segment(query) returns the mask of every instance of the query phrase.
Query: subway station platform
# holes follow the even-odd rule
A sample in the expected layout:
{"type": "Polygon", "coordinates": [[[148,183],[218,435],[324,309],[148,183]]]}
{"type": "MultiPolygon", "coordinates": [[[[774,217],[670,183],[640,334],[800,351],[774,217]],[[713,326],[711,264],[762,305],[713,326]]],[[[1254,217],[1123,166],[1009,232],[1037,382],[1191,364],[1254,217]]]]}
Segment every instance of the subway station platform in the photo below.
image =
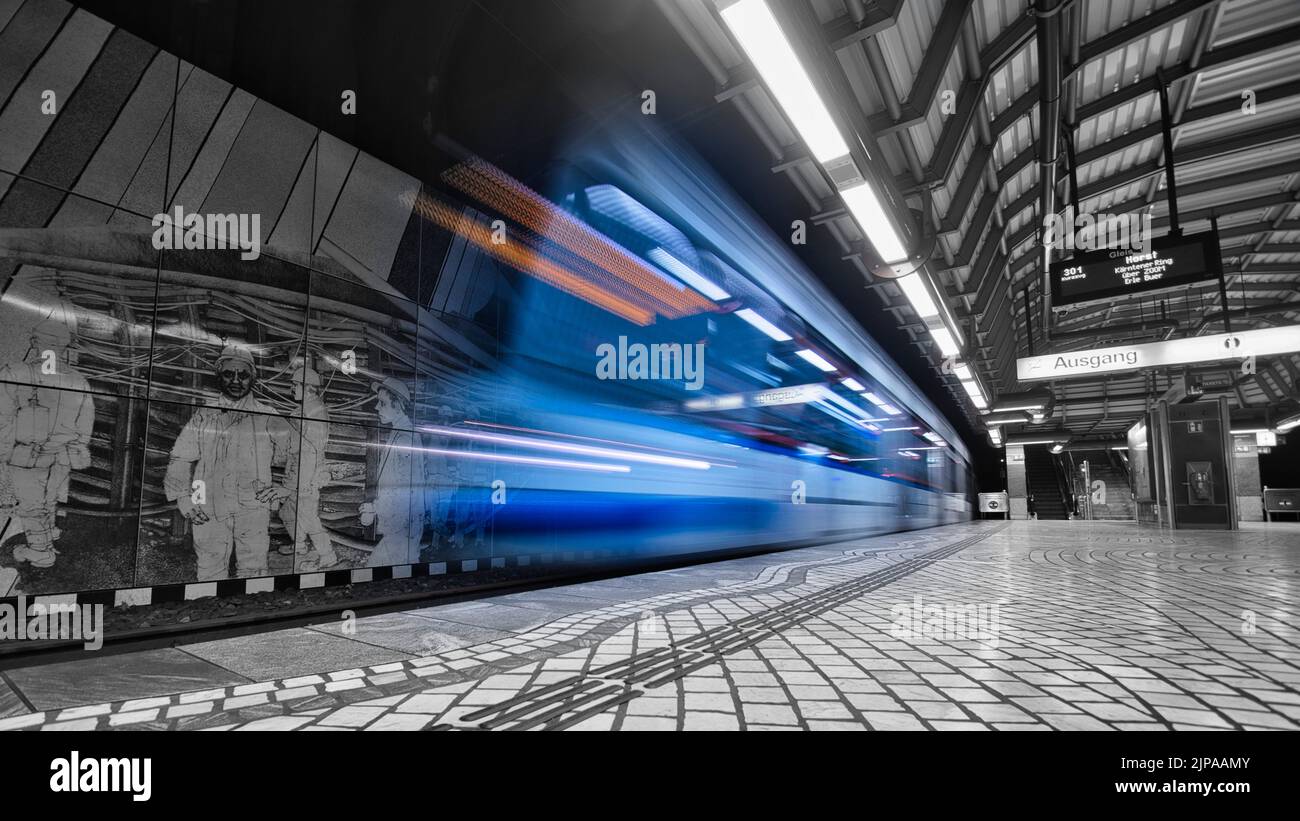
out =
{"type": "Polygon", "coordinates": [[[1300,728],[1300,657],[1294,601],[1300,565],[1300,524],[1254,525],[1237,532],[1171,531],[1112,522],[984,521],[550,588],[226,639],[5,671],[0,689],[0,729],[407,730],[516,729],[611,730],[1175,730],[1300,728]]]}

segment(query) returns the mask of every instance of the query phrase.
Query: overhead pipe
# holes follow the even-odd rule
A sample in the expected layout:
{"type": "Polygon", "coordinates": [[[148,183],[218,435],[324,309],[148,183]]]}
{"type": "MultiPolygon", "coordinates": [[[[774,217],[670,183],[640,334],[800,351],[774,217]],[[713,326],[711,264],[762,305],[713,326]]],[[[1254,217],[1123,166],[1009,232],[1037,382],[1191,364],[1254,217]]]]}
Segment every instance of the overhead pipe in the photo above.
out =
{"type": "MultiPolygon", "coordinates": [[[[897,123],[903,118],[901,104],[892,80],[888,72],[882,50],[876,37],[866,37],[862,42],[866,58],[891,118],[897,123]]],[[[898,135],[898,141],[914,180],[918,185],[924,181],[924,172],[910,129],[901,129],[898,135]]]]}
{"type": "MultiPolygon", "coordinates": [[[[1059,155],[1058,150],[1062,80],[1060,0],[1035,0],[1037,54],[1040,77],[1040,143],[1039,154],[1040,220],[1045,220],[1056,212],[1056,167],[1059,155]]],[[[1051,248],[1045,242],[1042,246],[1041,334],[1044,342],[1049,341],[1051,316],[1049,267],[1051,259],[1051,248]]]]}
{"type": "Polygon", "coordinates": [[[1230,321],[1234,319],[1242,319],[1257,318],[1291,312],[1300,312],[1300,301],[1260,306],[1241,310],[1228,312],[1226,318],[1224,312],[1220,311],[1207,314],[1193,331],[1192,336],[1198,336],[1211,325],[1218,322],[1230,321]]]}
{"type": "Polygon", "coordinates": [[[1113,336],[1117,334],[1136,333],[1151,331],[1162,331],[1166,332],[1175,330],[1180,326],[1177,320],[1152,320],[1143,322],[1112,326],[1101,329],[1070,331],[1054,333],[1052,337],[1053,341],[1064,341],[1095,338],[1101,336],[1113,336]]]}

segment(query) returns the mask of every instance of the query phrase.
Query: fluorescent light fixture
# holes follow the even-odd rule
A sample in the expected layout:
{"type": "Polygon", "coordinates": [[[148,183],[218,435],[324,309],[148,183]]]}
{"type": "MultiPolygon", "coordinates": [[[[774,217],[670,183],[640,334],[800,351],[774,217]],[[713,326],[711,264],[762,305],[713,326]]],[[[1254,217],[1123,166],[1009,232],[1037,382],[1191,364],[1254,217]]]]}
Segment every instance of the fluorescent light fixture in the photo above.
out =
{"type": "Polygon", "coordinates": [[[878,425],[871,423],[867,422],[863,422],[863,427],[875,433],[880,433],[882,429],[878,425]]]}
{"type": "Polygon", "coordinates": [[[753,326],[774,340],[780,342],[790,341],[792,337],[751,309],[747,308],[735,311],[735,315],[753,326]]]}
{"type": "Polygon", "coordinates": [[[907,426],[903,427],[883,428],[883,432],[913,431],[920,430],[919,426],[907,426]]]}
{"type": "Polygon", "coordinates": [[[895,280],[908,299],[916,313],[923,318],[938,317],[940,312],[919,273],[912,273],[895,280]]]}
{"type": "Polygon", "coordinates": [[[988,409],[988,403],[978,383],[974,380],[968,380],[961,383],[976,408],[982,411],[988,409]]]}
{"type": "Polygon", "coordinates": [[[974,379],[974,377],[968,364],[960,364],[953,371],[960,381],[970,381],[974,379]]]}
{"type": "Polygon", "coordinates": [[[1000,446],[1002,443],[1002,438],[1000,430],[991,430],[989,433],[990,441],[996,446],[1000,446]]]}
{"type": "Polygon", "coordinates": [[[1110,447],[1110,450],[1127,450],[1129,449],[1127,445],[1117,445],[1110,447]]]}
{"type": "Polygon", "coordinates": [[[1268,432],[1270,428],[1251,428],[1247,429],[1232,429],[1230,434],[1236,435],[1257,434],[1263,432],[1268,432]]]}
{"type": "Polygon", "coordinates": [[[880,406],[880,410],[891,416],[897,416],[902,415],[902,411],[894,405],[887,403],[880,406]]]}
{"type": "Polygon", "coordinates": [[[1018,441],[1013,444],[1022,446],[1044,444],[1056,444],[1058,440],[1054,439],[1043,439],[1041,440],[1034,440],[1018,441]]]}
{"type": "Polygon", "coordinates": [[[865,386],[852,377],[841,380],[841,383],[847,388],[856,392],[860,392],[865,390],[865,386]]]}
{"type": "Polygon", "coordinates": [[[848,209],[883,261],[887,263],[897,263],[907,259],[908,252],[870,184],[865,183],[839,191],[848,209]]]}
{"type": "Polygon", "coordinates": [[[834,121],[772,13],[763,0],[742,0],[720,11],[722,17],[773,95],[816,159],[823,163],[849,154],[849,149],[834,121]]]}
{"type": "Polygon", "coordinates": [[[925,439],[926,439],[937,445],[942,445],[946,443],[941,436],[934,432],[928,432],[923,435],[925,439]]]}
{"type": "Polygon", "coordinates": [[[942,355],[946,357],[951,357],[960,354],[961,350],[954,336],[950,330],[945,327],[938,328],[930,328],[931,335],[942,355]]]}
{"type": "Polygon", "coordinates": [[[729,298],[730,294],[662,248],[656,248],[649,251],[647,255],[649,259],[685,283],[711,300],[718,301],[729,298]]]}
{"type": "Polygon", "coordinates": [[[1010,406],[1004,406],[1000,404],[996,409],[997,412],[1029,411],[1030,412],[1041,411],[1045,403],[1039,402],[1031,404],[1010,406]]]}
{"type": "Polygon", "coordinates": [[[1056,454],[1060,454],[1064,449],[1064,445],[1060,443],[1055,443],[1051,449],[1051,453],[1056,454]]]}
{"type": "Polygon", "coordinates": [[[1280,433],[1288,431],[1297,426],[1300,426],[1300,413],[1287,418],[1278,423],[1275,430],[1280,433]]]}
{"type": "Polygon", "coordinates": [[[795,352],[798,356],[816,367],[823,372],[832,372],[836,370],[835,366],[823,357],[810,349],[802,349],[795,352]]]}

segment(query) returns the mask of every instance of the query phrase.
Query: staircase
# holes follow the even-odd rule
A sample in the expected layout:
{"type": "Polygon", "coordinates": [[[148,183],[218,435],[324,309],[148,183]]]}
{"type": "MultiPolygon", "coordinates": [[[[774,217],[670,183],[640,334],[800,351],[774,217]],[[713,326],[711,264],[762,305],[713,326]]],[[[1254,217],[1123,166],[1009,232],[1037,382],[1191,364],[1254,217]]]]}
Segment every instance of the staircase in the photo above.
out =
{"type": "Polygon", "coordinates": [[[1025,447],[1025,468],[1028,491],[1034,499],[1034,508],[1039,519],[1065,520],[1069,518],[1062,496],[1055,463],[1046,445],[1031,445],[1025,447]]]}
{"type": "Polygon", "coordinates": [[[1135,517],[1134,505],[1127,475],[1112,463],[1111,454],[1106,451],[1078,451],[1073,454],[1076,464],[1081,465],[1084,460],[1089,462],[1091,480],[1095,481],[1100,480],[1106,484],[1106,504],[1091,504],[1091,517],[1096,520],[1116,520],[1133,521],[1135,517]]]}

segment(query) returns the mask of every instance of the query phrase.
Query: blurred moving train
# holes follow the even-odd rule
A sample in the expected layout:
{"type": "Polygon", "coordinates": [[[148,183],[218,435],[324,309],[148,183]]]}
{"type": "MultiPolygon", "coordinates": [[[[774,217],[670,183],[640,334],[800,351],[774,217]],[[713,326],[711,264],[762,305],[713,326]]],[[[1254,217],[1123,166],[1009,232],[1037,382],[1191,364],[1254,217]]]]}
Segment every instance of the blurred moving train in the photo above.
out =
{"type": "Polygon", "coordinates": [[[611,550],[624,559],[801,545],[932,526],[971,518],[970,455],[952,427],[760,220],[689,150],[643,128],[582,141],[564,150],[541,195],[477,158],[465,158],[443,180],[473,199],[485,215],[506,215],[525,255],[496,254],[530,276],[512,277],[497,315],[498,366],[463,388],[477,414],[424,429],[448,460],[457,485],[429,507],[459,548],[486,539],[492,556],[553,551],[611,550]]]}

